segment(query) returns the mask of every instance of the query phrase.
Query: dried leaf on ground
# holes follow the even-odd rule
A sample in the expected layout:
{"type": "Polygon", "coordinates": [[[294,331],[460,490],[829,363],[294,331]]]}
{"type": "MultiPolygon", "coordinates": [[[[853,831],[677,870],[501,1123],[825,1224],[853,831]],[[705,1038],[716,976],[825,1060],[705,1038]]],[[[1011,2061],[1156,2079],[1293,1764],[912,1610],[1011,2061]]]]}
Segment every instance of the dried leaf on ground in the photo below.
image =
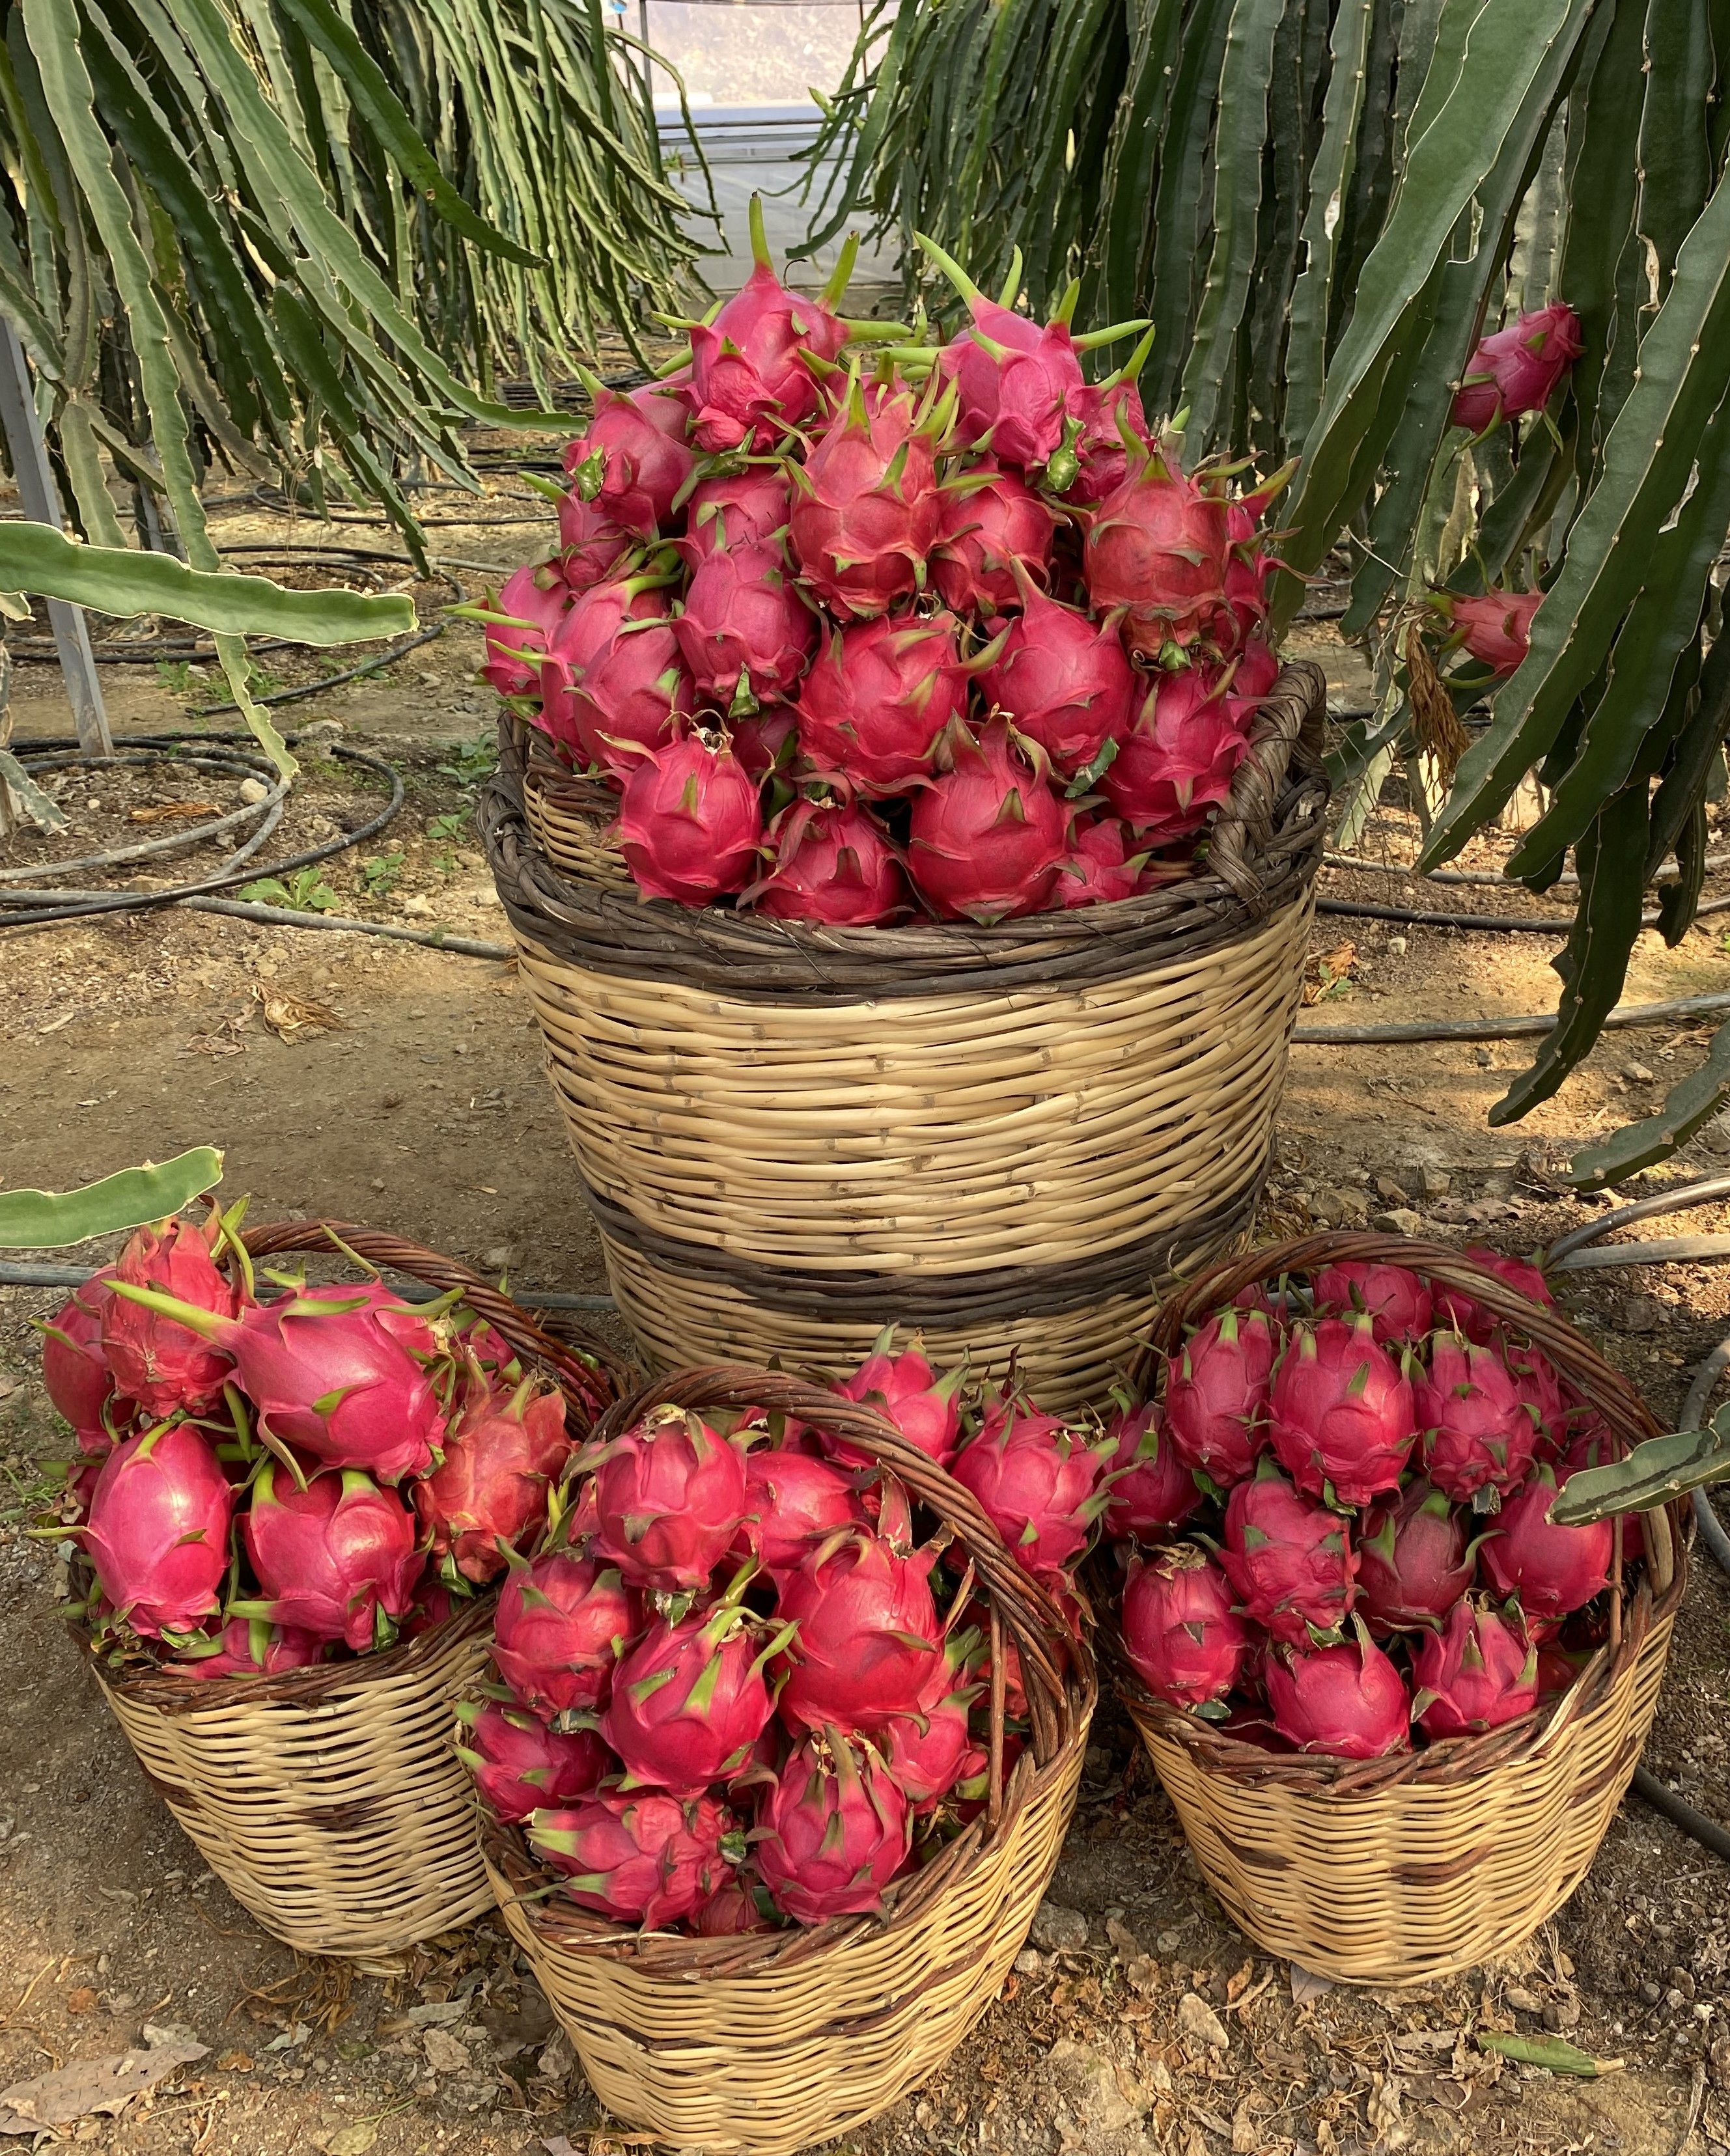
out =
{"type": "Polygon", "coordinates": [[[129,811],[129,820],[141,824],[217,816],[223,813],[217,803],[199,800],[177,800],[163,803],[136,807],[129,811]]]}
{"type": "Polygon", "coordinates": [[[1357,963],[1356,943],[1348,940],[1322,953],[1312,953],[1307,962],[1301,993],[1302,1004],[1308,1008],[1343,993],[1357,963]]]}
{"type": "Polygon", "coordinates": [[[268,1029],[285,1042],[291,1042],[304,1032],[336,1029],[341,1022],[327,1006],[280,991],[255,985],[254,993],[262,1007],[264,1022],[268,1029]]]}
{"type": "Polygon", "coordinates": [[[131,2100],[186,2065],[207,2056],[207,2047],[195,2043],[178,2042],[74,2062],[35,2079],[15,2083],[0,2092],[0,2135],[33,2135],[97,2114],[117,2115],[131,2100]]]}

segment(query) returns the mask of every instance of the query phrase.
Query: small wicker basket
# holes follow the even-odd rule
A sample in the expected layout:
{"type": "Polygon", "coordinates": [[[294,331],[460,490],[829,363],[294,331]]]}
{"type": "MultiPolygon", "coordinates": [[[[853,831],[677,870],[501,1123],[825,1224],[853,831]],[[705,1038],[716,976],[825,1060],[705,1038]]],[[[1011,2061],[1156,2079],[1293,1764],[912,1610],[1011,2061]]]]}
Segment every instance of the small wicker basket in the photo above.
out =
{"type": "MultiPolygon", "coordinates": [[[[1422,1984],[1512,1951],[1558,1909],[1584,1879],[1630,1779],[1651,1725],[1687,1566],[1682,1510],[1673,1507],[1641,1515],[1646,1565],[1631,1592],[1611,1599],[1609,1637],[1559,1702],[1494,1730],[1364,1763],[1270,1753],[1153,1698],[1123,1656],[1112,1621],[1102,1614],[1100,1645],[1112,1684],[1142,1735],[1204,1876],[1234,1921],[1261,1947],[1334,1980],[1386,1988],[1422,1984]]],[[[1167,1305],[1137,1377],[1144,1389],[1191,1323],[1251,1285],[1346,1261],[1396,1264],[1468,1294],[1522,1330],[1630,1445],[1656,1434],[1656,1424],[1633,1389],[1558,1312],[1539,1306],[1456,1251],[1384,1235],[1345,1233],[1302,1238],[1214,1265],[1167,1305]]],[[[1622,1525],[1617,1522],[1614,1576],[1620,1577],[1622,1525]]]]}
{"type": "Polygon", "coordinates": [[[527,1956],[600,2099],[614,2114],[675,2147],[747,2156],[781,2156],[859,2128],[936,2072],[997,1997],[1054,1869],[1074,1806],[1096,1692],[1090,1656],[1068,1633],[1058,1609],[1011,1558],[972,1496],[871,1411],[774,1373],[722,1365],[678,1373],[609,1409],[597,1435],[613,1436],[663,1399],[699,1410],[761,1406],[822,1424],[876,1455],[955,1532],[990,1600],[993,1650],[1009,1636],[1019,1651],[1032,1731],[1028,1748],[1004,1777],[1003,1655],[994,1651],[988,1809],[936,1861],[893,1890],[886,1916],[844,1917],[811,1928],[711,1939],[626,1932],[548,1891],[557,1884],[514,1828],[487,1830],[486,1859],[506,1925],[527,1956]]]}
{"type": "MultiPolygon", "coordinates": [[[[451,1702],[475,1683],[485,1663],[495,1598],[488,1594],[430,1630],[377,1654],[275,1675],[195,1681],[154,1667],[117,1672],[105,1666],[80,1631],[96,1681],[151,1783],[212,1869],[264,1928],[299,1951],[352,1958],[363,1969],[388,1974],[403,1948],[485,1913],[493,1899],[480,1853],[470,1781],[451,1749],[451,1702]]],[[[529,1361],[561,1383],[573,1435],[582,1437],[613,1389],[599,1354],[593,1363],[545,1332],[524,1312],[461,1265],[395,1237],[340,1222],[260,1225],[243,1238],[254,1257],[341,1248],[439,1289],[462,1286],[465,1300],[529,1361]]]]}
{"type": "Polygon", "coordinates": [[[507,721],[510,739],[521,772],[521,795],[525,822],[546,855],[562,875],[633,894],[637,889],[624,857],[607,835],[618,818],[619,793],[601,781],[574,773],[561,762],[546,736],[519,721],[507,721]]]}

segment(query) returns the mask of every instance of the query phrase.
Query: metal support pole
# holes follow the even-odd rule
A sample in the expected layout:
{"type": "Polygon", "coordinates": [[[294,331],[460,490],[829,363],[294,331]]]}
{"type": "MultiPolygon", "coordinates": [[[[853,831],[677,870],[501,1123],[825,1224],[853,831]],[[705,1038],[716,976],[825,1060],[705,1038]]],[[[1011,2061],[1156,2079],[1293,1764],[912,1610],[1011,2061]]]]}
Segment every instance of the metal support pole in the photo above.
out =
{"type": "MultiPolygon", "coordinates": [[[[24,350],[11,321],[0,316],[0,429],[5,434],[24,513],[31,520],[63,529],[61,510],[24,350]]],[[[90,753],[111,757],[113,744],[84,609],[51,598],[46,604],[81,749],[90,753]]]]}
{"type": "Polygon", "coordinates": [[[644,49],[642,58],[646,101],[652,115],[654,94],[652,63],[649,57],[649,18],[648,0],[639,0],[639,37],[644,49]]]}

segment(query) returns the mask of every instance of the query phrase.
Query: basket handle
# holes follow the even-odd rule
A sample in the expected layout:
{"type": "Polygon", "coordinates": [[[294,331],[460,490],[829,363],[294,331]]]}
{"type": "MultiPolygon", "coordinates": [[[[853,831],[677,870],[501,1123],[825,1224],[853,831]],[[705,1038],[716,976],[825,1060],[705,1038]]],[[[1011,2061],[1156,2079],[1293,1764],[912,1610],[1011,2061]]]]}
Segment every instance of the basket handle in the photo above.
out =
{"type": "Polygon", "coordinates": [[[1245,905],[1259,909],[1262,897],[1262,881],[1257,868],[1271,842],[1276,810],[1291,769],[1307,774],[1319,766],[1325,726],[1327,680],[1322,667],[1312,660],[1286,662],[1253,721],[1249,751],[1239,766],[1209,838],[1207,862],[1245,905]]]}

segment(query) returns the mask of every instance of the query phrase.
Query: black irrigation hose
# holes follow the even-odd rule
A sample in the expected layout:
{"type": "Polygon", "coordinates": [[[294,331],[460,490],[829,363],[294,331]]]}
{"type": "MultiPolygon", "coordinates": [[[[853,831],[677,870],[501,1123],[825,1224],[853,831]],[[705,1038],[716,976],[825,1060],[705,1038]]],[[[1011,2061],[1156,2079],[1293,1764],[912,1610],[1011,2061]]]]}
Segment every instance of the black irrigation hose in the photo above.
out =
{"type": "MultiPolygon", "coordinates": [[[[1347,1024],[1327,1027],[1298,1025],[1291,1036],[1295,1045],[1325,1046],[1411,1044],[1441,1041],[1471,1042],[1539,1036],[1551,1032],[1556,1022],[1554,1014],[1530,1014],[1501,1019],[1394,1022],[1383,1024],[1347,1024]]],[[[1620,1006],[1605,1016],[1604,1029],[1624,1029],[1692,1020],[1730,1010],[1730,992],[1645,1004],[1620,1006]]]]}
{"type": "MultiPolygon", "coordinates": [[[[1407,925],[1455,928],[1490,932],[1527,932],[1564,937],[1573,925],[1573,916],[1543,917],[1495,916],[1406,908],[1321,897],[1317,901],[1317,911],[1323,914],[1375,919],[1407,925]]],[[[1696,918],[1730,910],[1730,896],[1705,901],[1696,907],[1696,918]]],[[[1642,927],[1656,926],[1660,917],[1656,911],[1641,915],[1642,927]]]]}
{"type": "Polygon", "coordinates": [[[1717,1856],[1730,1862],[1730,1831],[1686,1802],[1640,1765],[1635,1765],[1630,1788],[1650,1806],[1671,1820],[1678,1828],[1717,1856]]]}
{"type": "Polygon", "coordinates": [[[1557,1238],[1544,1255],[1546,1265],[1552,1265],[1617,1229],[1644,1220],[1730,1199],[1730,1172],[1669,1188],[1614,1209],[1557,1238]]]}
{"type": "MultiPolygon", "coordinates": [[[[0,1286],[76,1289],[91,1276],[90,1269],[28,1261],[0,1262],[0,1286]]],[[[512,1285],[508,1291],[514,1301],[526,1307],[578,1312],[609,1312],[617,1309],[615,1299],[609,1296],[527,1289],[512,1285]]],[[[435,1300],[439,1291],[416,1281],[403,1279],[398,1283],[395,1290],[405,1301],[425,1302],[435,1300]]],[[[271,1300],[278,1291],[267,1284],[261,1290],[262,1300],[271,1300]]]]}

